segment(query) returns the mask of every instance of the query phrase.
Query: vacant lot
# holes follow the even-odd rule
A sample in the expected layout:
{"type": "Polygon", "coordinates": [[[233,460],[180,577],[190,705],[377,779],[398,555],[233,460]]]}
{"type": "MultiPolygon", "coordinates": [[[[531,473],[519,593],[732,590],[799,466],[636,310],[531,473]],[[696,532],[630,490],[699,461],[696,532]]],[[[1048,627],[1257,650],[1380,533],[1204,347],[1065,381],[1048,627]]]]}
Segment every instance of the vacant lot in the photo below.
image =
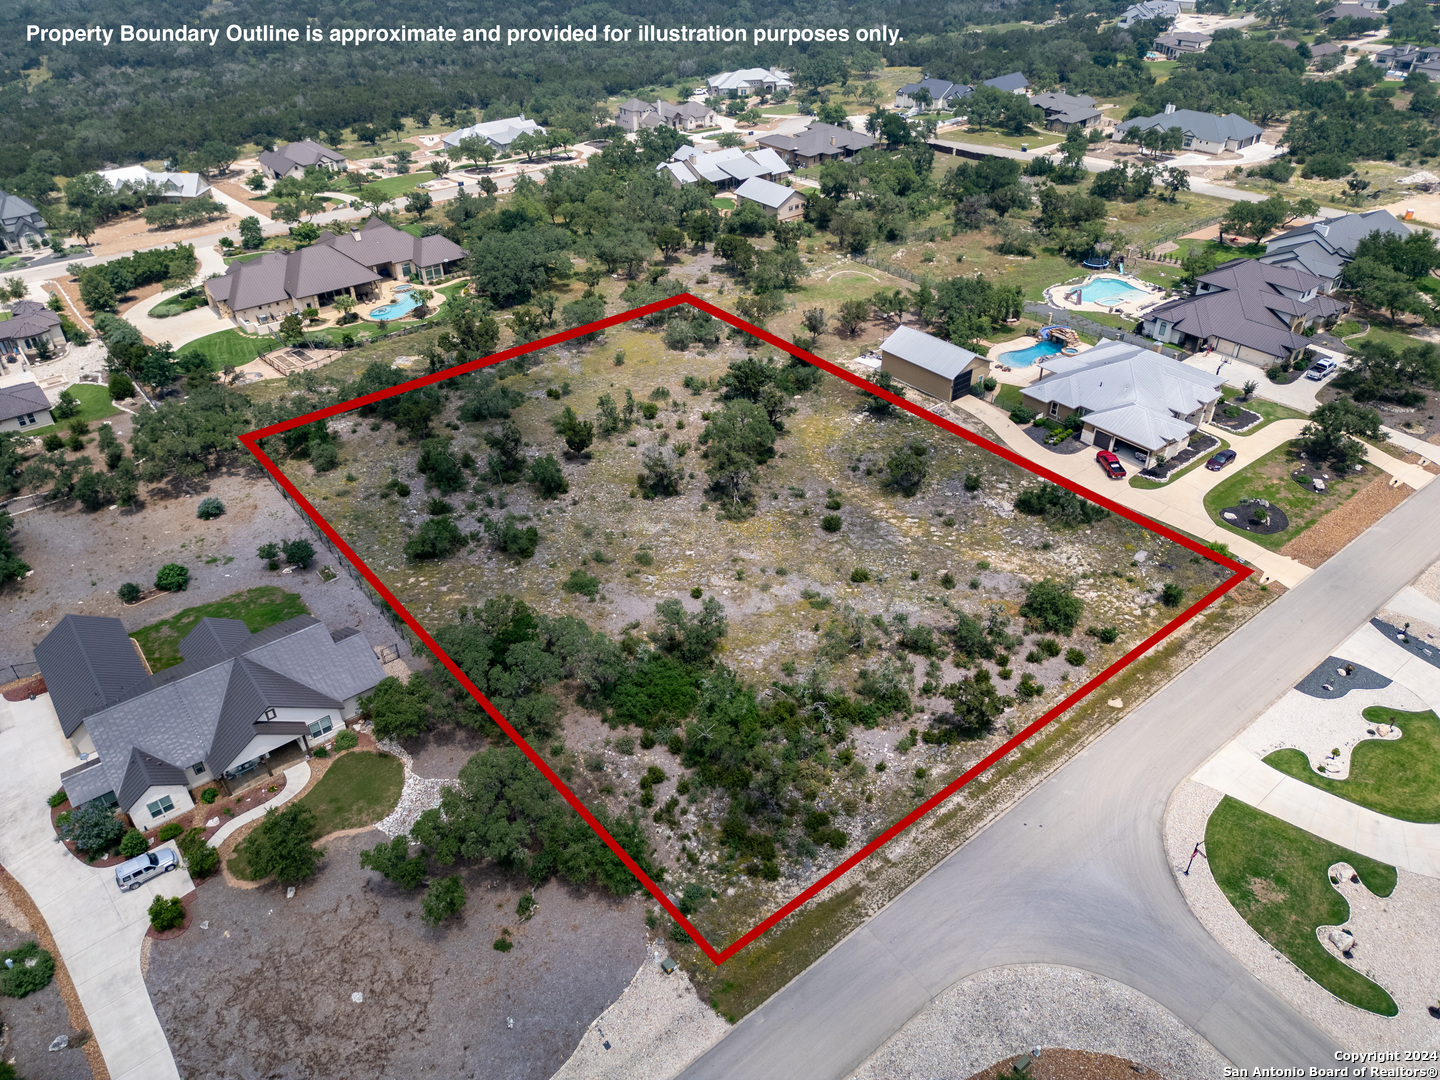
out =
{"type": "Polygon", "coordinates": [[[241,891],[216,880],[202,886],[191,910],[191,927],[179,938],[153,943],[146,980],[182,1075],[193,1080],[373,1080],[418,1076],[518,1080],[544,1080],[569,1056],[586,1028],[625,988],[647,952],[642,906],[551,885],[537,890],[538,912],[530,922],[518,923],[515,909],[523,888],[500,874],[477,869],[465,873],[469,901],[462,918],[436,931],[420,919],[419,893],[407,894],[358,866],[359,852],[384,839],[377,831],[331,841],[320,874],[287,902],[284,888],[271,884],[241,891]],[[516,943],[508,954],[491,948],[506,927],[516,943]]]}

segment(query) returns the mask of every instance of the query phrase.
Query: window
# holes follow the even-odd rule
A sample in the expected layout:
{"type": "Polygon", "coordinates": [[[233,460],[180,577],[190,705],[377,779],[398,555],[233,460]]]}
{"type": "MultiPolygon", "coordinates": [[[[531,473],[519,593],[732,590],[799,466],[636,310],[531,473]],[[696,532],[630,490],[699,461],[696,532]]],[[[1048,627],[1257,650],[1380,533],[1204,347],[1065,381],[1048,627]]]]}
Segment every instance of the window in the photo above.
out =
{"type": "Polygon", "coordinates": [[[197,775],[203,775],[206,771],[205,762],[201,761],[196,763],[191,767],[194,774],[197,775]]]}
{"type": "Polygon", "coordinates": [[[277,712],[275,708],[267,708],[265,711],[265,720],[275,720],[277,717],[277,712]]]}
{"type": "Polygon", "coordinates": [[[174,808],[173,799],[168,795],[147,804],[147,811],[152,819],[170,813],[174,808]]]}
{"type": "Polygon", "coordinates": [[[311,738],[318,738],[333,730],[333,724],[331,716],[327,715],[308,725],[311,738]]]}
{"type": "Polygon", "coordinates": [[[1052,402],[1050,405],[1049,414],[1052,418],[1058,416],[1058,411],[1059,407],[1058,402],[1052,402]]]}

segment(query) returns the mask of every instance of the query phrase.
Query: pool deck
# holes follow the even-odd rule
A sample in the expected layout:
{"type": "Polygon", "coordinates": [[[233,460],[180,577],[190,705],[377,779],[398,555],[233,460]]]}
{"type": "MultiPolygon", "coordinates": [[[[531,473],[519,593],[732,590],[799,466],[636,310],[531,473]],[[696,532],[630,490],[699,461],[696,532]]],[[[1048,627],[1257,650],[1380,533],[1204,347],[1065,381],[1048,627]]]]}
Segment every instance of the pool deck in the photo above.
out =
{"type": "Polygon", "coordinates": [[[1166,291],[1132,275],[1111,270],[1089,274],[1082,279],[1052,286],[1045,291],[1045,300],[1054,307],[1082,312],[1091,311],[1113,314],[1139,319],[1151,308],[1164,301],[1166,291]],[[1113,278],[1123,281],[1145,295],[1099,303],[1088,301],[1076,301],[1068,298],[1068,294],[1090,285],[1098,278],[1113,278]]]}
{"type": "MultiPolygon", "coordinates": [[[[1038,380],[1044,373],[1041,362],[1035,362],[1023,367],[1010,367],[1004,364],[1004,356],[1008,353],[1025,349],[1038,343],[1038,339],[1032,335],[1025,335],[994,346],[987,352],[986,357],[991,366],[991,375],[1010,385],[1027,386],[1038,380]]],[[[1088,349],[1088,345],[1082,343],[1077,347],[1081,351],[1088,349]]]]}

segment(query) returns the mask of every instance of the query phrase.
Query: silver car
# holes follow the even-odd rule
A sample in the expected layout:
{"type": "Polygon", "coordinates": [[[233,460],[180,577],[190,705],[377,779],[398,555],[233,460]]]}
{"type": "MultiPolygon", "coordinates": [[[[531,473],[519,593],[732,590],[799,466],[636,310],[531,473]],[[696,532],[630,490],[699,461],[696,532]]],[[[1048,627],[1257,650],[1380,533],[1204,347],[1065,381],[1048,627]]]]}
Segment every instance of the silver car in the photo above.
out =
{"type": "Polygon", "coordinates": [[[132,891],[151,878],[161,873],[167,873],[176,869],[179,864],[179,860],[174,848],[161,848],[129,860],[115,867],[115,875],[118,886],[124,891],[132,891]]]}

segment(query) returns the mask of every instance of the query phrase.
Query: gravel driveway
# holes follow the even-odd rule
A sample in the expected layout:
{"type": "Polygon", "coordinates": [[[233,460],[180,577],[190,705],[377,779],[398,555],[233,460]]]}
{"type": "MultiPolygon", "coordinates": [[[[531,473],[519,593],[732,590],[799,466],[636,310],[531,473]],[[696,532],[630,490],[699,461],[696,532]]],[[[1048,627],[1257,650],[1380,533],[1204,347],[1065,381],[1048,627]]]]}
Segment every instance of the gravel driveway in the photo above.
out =
{"type": "Polygon", "coordinates": [[[540,910],[530,922],[517,924],[515,909],[524,884],[488,868],[463,871],[469,900],[461,921],[436,930],[420,920],[420,893],[406,894],[358,865],[358,853],[381,839],[377,832],[331,840],[319,875],[288,901],[279,885],[241,890],[217,880],[201,886],[192,911],[193,923],[179,939],[154,942],[146,981],[182,1074],[192,1080],[306,1080],[423,1077],[545,1080],[567,1059],[593,1019],[621,994],[647,953],[642,903],[550,884],[536,891],[540,910]],[[514,950],[504,954],[491,947],[505,926],[513,934],[514,950]]]}

